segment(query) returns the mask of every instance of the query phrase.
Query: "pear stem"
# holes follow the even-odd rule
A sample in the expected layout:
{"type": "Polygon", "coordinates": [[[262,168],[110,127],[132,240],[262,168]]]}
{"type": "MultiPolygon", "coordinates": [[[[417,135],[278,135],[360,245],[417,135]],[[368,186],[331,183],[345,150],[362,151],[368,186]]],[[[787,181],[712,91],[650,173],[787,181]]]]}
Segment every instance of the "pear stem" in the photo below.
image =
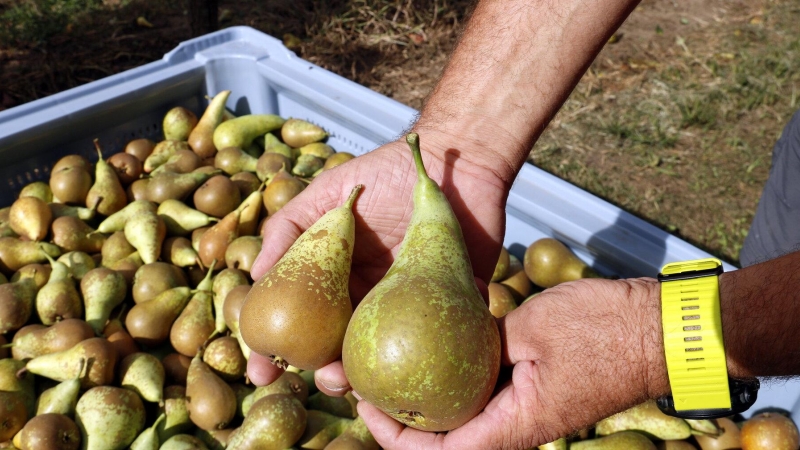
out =
{"type": "Polygon", "coordinates": [[[99,144],[99,140],[95,138],[93,141],[94,144],[97,152],[98,154],[98,161],[103,161],[102,149],[101,148],[99,144]]]}
{"type": "Polygon", "coordinates": [[[12,343],[8,343],[3,345],[0,345],[0,348],[4,349],[8,348],[12,348],[15,345],[12,341],[12,343]]]}
{"type": "Polygon", "coordinates": [[[409,133],[406,137],[406,141],[410,148],[413,156],[417,171],[417,174],[420,179],[429,179],[422,160],[421,151],[419,141],[419,135],[416,133],[409,133]]]}
{"type": "Polygon", "coordinates": [[[352,210],[353,205],[358,195],[363,187],[363,185],[361,184],[357,184],[352,190],[347,200],[344,205],[346,207],[352,210]]]}

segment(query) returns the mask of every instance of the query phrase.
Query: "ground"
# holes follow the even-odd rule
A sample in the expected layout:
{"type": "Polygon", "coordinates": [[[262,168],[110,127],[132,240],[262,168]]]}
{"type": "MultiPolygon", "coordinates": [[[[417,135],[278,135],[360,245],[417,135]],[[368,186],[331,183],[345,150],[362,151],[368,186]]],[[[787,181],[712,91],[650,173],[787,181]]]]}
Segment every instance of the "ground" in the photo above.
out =
{"type": "MultiPolygon", "coordinates": [[[[531,152],[531,162],[735,264],[770,167],[771,148],[791,114],[797,109],[800,89],[800,4],[795,0],[644,0],[609,42],[531,152]]],[[[436,81],[468,15],[470,0],[231,1],[220,0],[221,26],[247,25],[281,38],[302,57],[418,109],[436,81]]],[[[129,0],[0,0],[0,107],[8,108],[152,61],[191,37],[183,4],[129,0]]]]}

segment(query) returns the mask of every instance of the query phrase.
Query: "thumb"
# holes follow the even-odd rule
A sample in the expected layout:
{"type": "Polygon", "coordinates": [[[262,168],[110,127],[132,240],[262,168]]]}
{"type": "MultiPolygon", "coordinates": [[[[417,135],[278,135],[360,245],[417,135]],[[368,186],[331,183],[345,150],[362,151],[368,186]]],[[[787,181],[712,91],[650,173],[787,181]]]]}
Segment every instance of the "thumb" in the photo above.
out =
{"type": "Polygon", "coordinates": [[[521,361],[538,361],[541,356],[536,354],[534,343],[532,342],[533,330],[531,330],[531,311],[534,309],[532,304],[522,305],[501,318],[497,319],[497,323],[500,334],[501,342],[501,363],[506,366],[513,366],[521,361]]]}

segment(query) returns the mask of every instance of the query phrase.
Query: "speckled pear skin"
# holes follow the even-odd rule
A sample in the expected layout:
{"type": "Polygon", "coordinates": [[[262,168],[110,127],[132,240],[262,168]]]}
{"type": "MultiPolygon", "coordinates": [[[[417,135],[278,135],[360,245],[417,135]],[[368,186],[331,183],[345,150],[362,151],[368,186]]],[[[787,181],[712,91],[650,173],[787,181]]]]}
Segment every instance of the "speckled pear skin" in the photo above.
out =
{"type": "Polygon", "coordinates": [[[407,137],[417,166],[418,179],[413,193],[414,209],[404,239],[393,264],[385,276],[365,297],[355,310],[345,337],[343,351],[344,370],[352,387],[362,398],[408,426],[426,431],[446,431],[460,426],[479,413],[488,401],[497,380],[500,362],[500,340],[497,326],[475,283],[470,261],[460,226],[447,199],[435,182],[428,177],[423,166],[417,136],[412,134],[407,137]]]}
{"type": "Polygon", "coordinates": [[[284,368],[289,365],[308,370],[316,370],[339,358],[345,331],[353,311],[349,293],[349,280],[355,235],[355,221],[352,211],[353,204],[362,186],[358,185],[353,190],[345,204],[326,213],[301,235],[279,261],[252,286],[245,299],[240,314],[239,329],[244,342],[254,351],[269,357],[277,365],[284,368]]]}

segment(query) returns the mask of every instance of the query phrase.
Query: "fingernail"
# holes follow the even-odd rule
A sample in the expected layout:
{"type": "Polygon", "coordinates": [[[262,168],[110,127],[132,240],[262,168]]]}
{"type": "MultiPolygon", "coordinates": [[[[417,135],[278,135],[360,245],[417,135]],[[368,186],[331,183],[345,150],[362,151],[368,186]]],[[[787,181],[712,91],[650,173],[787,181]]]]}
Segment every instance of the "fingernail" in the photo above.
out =
{"type": "Polygon", "coordinates": [[[319,382],[327,389],[333,392],[340,392],[345,390],[349,387],[338,385],[340,384],[329,382],[331,381],[327,381],[320,379],[319,382]]]}
{"type": "Polygon", "coordinates": [[[358,401],[362,401],[362,399],[360,395],[354,390],[351,391],[353,395],[358,401]]]}

